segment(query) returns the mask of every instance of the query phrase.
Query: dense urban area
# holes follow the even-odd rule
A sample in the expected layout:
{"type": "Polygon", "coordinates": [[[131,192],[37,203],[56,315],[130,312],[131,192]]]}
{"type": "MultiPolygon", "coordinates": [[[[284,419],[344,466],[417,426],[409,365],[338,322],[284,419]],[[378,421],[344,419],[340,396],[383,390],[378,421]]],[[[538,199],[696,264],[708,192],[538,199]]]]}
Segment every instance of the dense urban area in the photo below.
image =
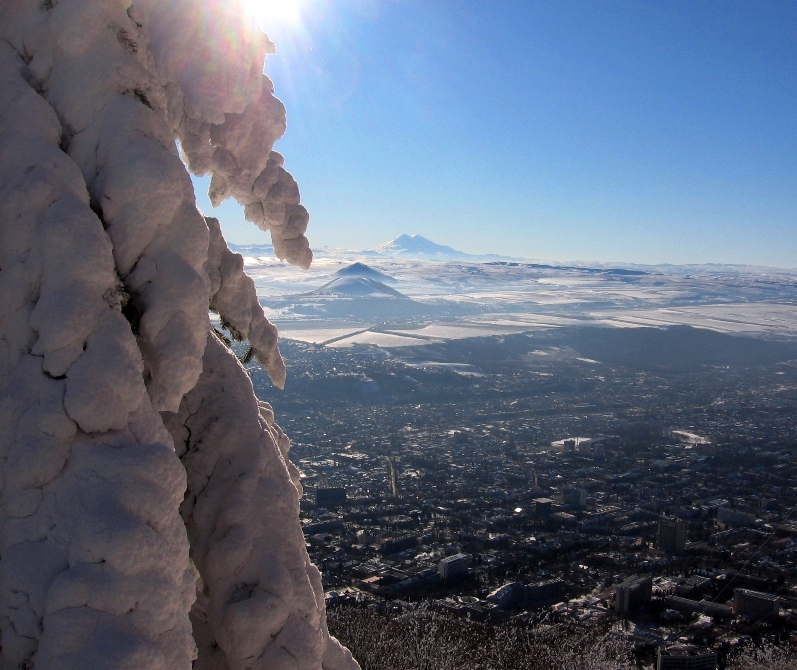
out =
{"type": "Polygon", "coordinates": [[[284,392],[271,388],[262,370],[249,366],[258,396],[271,403],[292,443],[291,457],[303,474],[302,520],[311,558],[321,568],[328,607],[368,607],[397,612],[422,607],[479,621],[525,625],[566,621],[609,626],[634,645],[640,667],[718,669],[738,650],[762,643],[787,644],[797,627],[797,481],[794,476],[797,453],[797,349],[791,359],[787,344],[765,344],[688,329],[630,334],[593,328],[473,339],[391,350],[364,345],[339,349],[286,340],[281,346],[291,373],[284,392]],[[649,345],[659,354],[641,359],[632,352],[649,345]]]}

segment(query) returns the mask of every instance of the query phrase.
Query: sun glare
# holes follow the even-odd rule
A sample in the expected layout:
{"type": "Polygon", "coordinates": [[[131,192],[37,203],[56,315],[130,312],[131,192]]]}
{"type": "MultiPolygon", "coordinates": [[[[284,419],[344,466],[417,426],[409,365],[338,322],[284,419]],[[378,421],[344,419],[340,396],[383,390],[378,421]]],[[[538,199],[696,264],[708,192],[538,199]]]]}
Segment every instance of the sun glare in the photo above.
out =
{"type": "Polygon", "coordinates": [[[301,22],[301,18],[302,0],[244,0],[244,4],[252,13],[264,29],[268,30],[269,25],[279,24],[284,26],[297,25],[301,22]]]}

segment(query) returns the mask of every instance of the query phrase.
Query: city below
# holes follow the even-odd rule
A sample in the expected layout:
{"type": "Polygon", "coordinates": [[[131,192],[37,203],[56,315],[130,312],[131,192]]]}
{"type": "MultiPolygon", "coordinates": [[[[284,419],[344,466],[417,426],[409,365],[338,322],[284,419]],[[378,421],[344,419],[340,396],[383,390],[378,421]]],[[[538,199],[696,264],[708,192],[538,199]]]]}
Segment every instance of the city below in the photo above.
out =
{"type": "Polygon", "coordinates": [[[258,398],[271,404],[292,445],[290,456],[302,474],[301,516],[310,558],[321,570],[332,632],[362,657],[374,644],[362,646],[335,625],[343,612],[374,610],[394,618],[426,610],[459,620],[538,631],[553,625],[611,632],[635,653],[637,668],[723,669],[736,656],[771,645],[789,650],[797,622],[797,487],[794,476],[797,454],[797,309],[793,301],[795,273],[743,267],[595,267],[462,259],[435,262],[401,257],[321,255],[306,274],[243,250],[263,307],[278,326],[289,376],[284,391],[276,390],[256,363],[247,364],[258,398]]]}
{"type": "Polygon", "coordinates": [[[328,605],[352,604],[411,608],[420,603],[479,620],[533,624],[542,621],[576,621],[586,624],[614,623],[650,659],[664,653],[660,667],[714,668],[724,655],[755,640],[788,638],[797,623],[797,524],[794,519],[797,490],[794,479],[797,366],[794,362],[745,366],[700,366],[692,371],[647,370],[543,353],[539,334],[458,342],[455,347],[472,347],[473,370],[407,362],[373,347],[333,349],[288,340],[281,345],[295,381],[283,393],[270,389],[261,371],[251,370],[259,396],[272,403],[293,444],[291,456],[303,475],[302,521],[311,558],[321,569],[328,605]],[[691,666],[666,665],[667,660],[689,659],[691,666]]]}

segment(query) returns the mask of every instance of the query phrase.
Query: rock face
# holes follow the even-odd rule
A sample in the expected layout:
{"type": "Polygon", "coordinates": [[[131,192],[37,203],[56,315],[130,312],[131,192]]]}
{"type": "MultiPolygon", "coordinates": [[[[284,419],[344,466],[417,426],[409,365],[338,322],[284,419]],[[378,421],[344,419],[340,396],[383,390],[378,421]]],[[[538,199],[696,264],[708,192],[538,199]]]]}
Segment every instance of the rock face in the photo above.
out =
{"type": "Polygon", "coordinates": [[[240,257],[228,250],[217,222],[197,211],[188,171],[212,175],[212,198],[236,197],[245,207],[247,218],[271,233],[276,255],[304,267],[312,258],[304,233],[308,219],[295,184],[271,146],[286,128],[284,110],[262,72],[264,57],[274,48],[235,0],[0,0],[0,459],[0,668],[119,669],[358,668],[349,653],[327,634],[320,577],[307,558],[298,518],[299,478],[288,457],[289,441],[275,423],[272,410],[256,400],[245,371],[209,327],[208,308],[218,312],[234,336],[246,339],[277,385],[286,377],[274,327],[265,319],[240,257]]]}

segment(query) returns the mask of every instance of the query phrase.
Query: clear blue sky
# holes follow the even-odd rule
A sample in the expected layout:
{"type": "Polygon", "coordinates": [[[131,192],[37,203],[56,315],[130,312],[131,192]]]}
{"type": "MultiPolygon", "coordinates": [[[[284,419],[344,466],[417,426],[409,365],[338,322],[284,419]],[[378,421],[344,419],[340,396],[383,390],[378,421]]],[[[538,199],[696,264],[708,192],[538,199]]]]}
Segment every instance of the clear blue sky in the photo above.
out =
{"type": "MultiPolygon", "coordinates": [[[[511,0],[302,0],[302,25],[287,21],[267,30],[279,49],[265,67],[288,111],[288,132],[274,147],[286,157],[285,167],[296,177],[311,218],[308,234],[313,247],[371,248],[407,232],[472,253],[490,252],[534,258],[659,263],[725,262],[797,267],[797,1],[511,0]]],[[[267,242],[269,238],[250,224],[239,225],[240,209],[224,207],[217,211],[230,242],[267,242]]]]}

